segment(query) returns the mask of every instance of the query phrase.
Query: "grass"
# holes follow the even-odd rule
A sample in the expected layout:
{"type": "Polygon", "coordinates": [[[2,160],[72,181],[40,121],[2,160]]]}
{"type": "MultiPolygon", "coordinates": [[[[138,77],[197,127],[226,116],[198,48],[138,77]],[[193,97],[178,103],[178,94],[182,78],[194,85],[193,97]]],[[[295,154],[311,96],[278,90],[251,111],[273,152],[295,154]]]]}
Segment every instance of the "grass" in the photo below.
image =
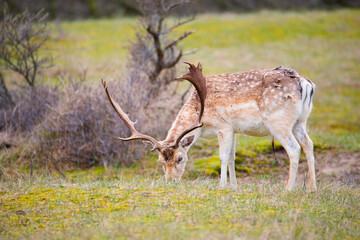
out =
{"type": "Polygon", "coordinates": [[[242,184],[234,191],[222,190],[218,188],[218,182],[212,179],[185,180],[178,184],[167,184],[161,179],[118,172],[115,177],[80,178],[72,181],[43,177],[30,180],[15,180],[0,184],[0,231],[3,239],[53,239],[56,235],[56,239],[209,239],[232,239],[236,238],[253,239],[355,239],[360,238],[359,189],[327,182],[320,182],[319,191],[315,193],[300,189],[290,192],[284,191],[284,185],[272,179],[264,179],[242,184]]]}

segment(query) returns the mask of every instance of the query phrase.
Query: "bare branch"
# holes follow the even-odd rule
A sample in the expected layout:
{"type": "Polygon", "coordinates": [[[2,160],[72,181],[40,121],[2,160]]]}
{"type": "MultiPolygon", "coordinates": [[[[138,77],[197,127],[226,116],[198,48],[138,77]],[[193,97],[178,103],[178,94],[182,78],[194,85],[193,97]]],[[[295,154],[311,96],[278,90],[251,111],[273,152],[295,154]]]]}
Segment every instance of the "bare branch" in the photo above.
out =
{"type": "Polygon", "coordinates": [[[181,49],[177,57],[172,61],[165,64],[164,65],[165,68],[171,68],[175,66],[180,60],[182,56],[182,52],[181,49]]]}
{"type": "Polygon", "coordinates": [[[194,15],[189,18],[182,21],[180,21],[176,24],[169,28],[168,29],[166,33],[168,33],[172,31],[176,28],[185,24],[194,20],[195,19],[195,15],[194,15]]]}
{"type": "Polygon", "coordinates": [[[176,45],[177,43],[185,38],[190,35],[196,32],[196,30],[192,31],[190,31],[186,32],[182,35],[181,36],[174,40],[165,47],[164,50],[166,50],[176,45]]]}
{"type": "Polygon", "coordinates": [[[183,52],[183,57],[185,55],[189,55],[194,53],[199,49],[196,48],[194,49],[189,51],[183,52]]]}
{"type": "Polygon", "coordinates": [[[186,4],[191,2],[188,1],[181,1],[171,4],[168,6],[167,7],[163,6],[163,9],[165,13],[168,13],[173,9],[181,5],[186,4]]]}

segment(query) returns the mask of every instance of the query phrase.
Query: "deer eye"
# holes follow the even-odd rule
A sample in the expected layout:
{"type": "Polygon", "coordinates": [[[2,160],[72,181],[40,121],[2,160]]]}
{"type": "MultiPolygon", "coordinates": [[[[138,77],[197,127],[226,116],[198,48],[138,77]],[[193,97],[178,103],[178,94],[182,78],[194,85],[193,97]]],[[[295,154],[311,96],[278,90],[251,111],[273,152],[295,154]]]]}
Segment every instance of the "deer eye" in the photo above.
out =
{"type": "Polygon", "coordinates": [[[177,162],[181,162],[183,159],[184,158],[180,157],[177,159],[177,162]]]}

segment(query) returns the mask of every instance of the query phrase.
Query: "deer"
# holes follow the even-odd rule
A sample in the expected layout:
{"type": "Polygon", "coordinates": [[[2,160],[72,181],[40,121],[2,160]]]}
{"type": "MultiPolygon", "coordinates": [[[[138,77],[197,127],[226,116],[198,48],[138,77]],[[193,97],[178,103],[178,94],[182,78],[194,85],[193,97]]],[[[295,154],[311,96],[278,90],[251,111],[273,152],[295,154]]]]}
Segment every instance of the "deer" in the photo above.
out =
{"type": "Polygon", "coordinates": [[[256,69],[234,73],[226,73],[204,77],[202,73],[202,68],[199,62],[197,66],[191,63],[185,62],[189,67],[189,72],[174,80],[188,80],[195,88],[179,112],[168,133],[165,140],[159,141],[150,136],[138,132],[135,128],[137,121],[133,122],[116,101],[110,95],[105,81],[101,81],[110,102],[116,112],[131,132],[131,136],[127,138],[118,138],[123,141],[129,141],[139,139],[152,143],[152,151],[157,150],[159,157],[159,161],[164,171],[166,181],[177,182],[181,180],[188,159],[187,152],[200,136],[207,138],[217,137],[219,144],[219,155],[221,164],[220,179],[220,188],[227,188],[227,173],[229,169],[230,187],[236,189],[237,185],[235,170],[236,134],[240,133],[252,136],[270,136],[278,141],[285,149],[290,161],[288,176],[285,189],[289,191],[293,190],[297,174],[300,154],[302,148],[307,159],[309,176],[309,186],[312,191],[316,191],[315,161],[313,150],[313,143],[306,131],[307,120],[312,109],[315,84],[307,78],[300,75],[294,70],[282,66],[271,69],[256,69]]]}

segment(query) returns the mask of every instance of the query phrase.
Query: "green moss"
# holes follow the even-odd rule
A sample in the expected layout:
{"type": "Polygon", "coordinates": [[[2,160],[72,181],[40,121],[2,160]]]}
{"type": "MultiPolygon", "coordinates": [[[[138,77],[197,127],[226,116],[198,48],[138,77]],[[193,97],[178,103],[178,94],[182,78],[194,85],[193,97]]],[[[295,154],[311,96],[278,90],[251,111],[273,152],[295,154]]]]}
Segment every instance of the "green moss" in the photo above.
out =
{"type": "Polygon", "coordinates": [[[241,157],[237,156],[235,158],[235,163],[236,165],[240,165],[240,164],[244,163],[245,159],[241,157]]]}
{"type": "Polygon", "coordinates": [[[221,168],[220,159],[218,156],[214,156],[212,157],[200,159],[195,161],[194,165],[194,169],[200,173],[203,174],[208,175],[217,176],[220,174],[221,168]]]}
{"type": "Polygon", "coordinates": [[[246,149],[247,150],[243,149],[241,149],[241,148],[236,151],[236,156],[240,157],[244,157],[255,158],[257,154],[253,151],[246,149]]]}
{"type": "Polygon", "coordinates": [[[252,171],[251,170],[249,167],[241,166],[236,165],[235,167],[236,171],[244,173],[251,174],[252,171]]]}

